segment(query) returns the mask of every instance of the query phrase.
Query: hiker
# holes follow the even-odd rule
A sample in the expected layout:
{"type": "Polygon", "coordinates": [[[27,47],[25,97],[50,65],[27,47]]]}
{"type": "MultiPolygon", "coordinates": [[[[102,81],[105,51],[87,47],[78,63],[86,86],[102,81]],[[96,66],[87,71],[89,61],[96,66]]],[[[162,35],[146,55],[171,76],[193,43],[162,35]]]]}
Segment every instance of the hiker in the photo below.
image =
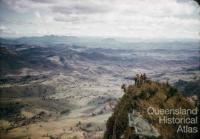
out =
{"type": "Polygon", "coordinates": [[[142,84],[146,82],[147,81],[147,77],[145,73],[143,74],[138,75],[140,74],[136,74],[136,77],[134,77],[135,85],[137,86],[142,84]]]}

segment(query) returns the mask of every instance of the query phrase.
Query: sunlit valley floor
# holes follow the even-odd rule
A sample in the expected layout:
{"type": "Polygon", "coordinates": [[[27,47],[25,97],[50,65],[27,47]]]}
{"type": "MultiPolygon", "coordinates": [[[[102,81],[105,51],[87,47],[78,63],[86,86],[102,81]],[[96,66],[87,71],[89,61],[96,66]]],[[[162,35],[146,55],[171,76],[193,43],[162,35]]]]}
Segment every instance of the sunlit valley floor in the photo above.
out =
{"type": "MultiPolygon", "coordinates": [[[[1,137],[5,139],[8,138],[31,138],[35,139],[44,138],[73,138],[84,139],[102,138],[105,128],[106,122],[118,100],[123,94],[121,87],[122,83],[129,84],[133,84],[133,78],[136,73],[146,73],[152,80],[156,80],[160,82],[164,82],[169,81],[170,84],[177,86],[181,84],[188,85],[188,83],[195,83],[199,81],[199,48],[198,43],[178,43],[166,43],[160,46],[156,43],[149,46],[146,44],[142,47],[135,47],[139,44],[130,44],[133,48],[99,48],[83,47],[61,44],[47,45],[11,44],[1,43],[1,80],[0,96],[1,118],[0,122],[1,137]]],[[[195,92],[192,94],[185,94],[189,96],[196,96],[195,92]]]]}

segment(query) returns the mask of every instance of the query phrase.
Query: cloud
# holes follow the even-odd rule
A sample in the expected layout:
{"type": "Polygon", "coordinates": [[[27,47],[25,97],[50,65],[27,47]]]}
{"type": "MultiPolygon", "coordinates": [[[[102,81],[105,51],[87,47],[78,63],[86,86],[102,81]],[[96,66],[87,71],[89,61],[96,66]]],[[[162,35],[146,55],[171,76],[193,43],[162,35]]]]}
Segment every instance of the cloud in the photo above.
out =
{"type": "Polygon", "coordinates": [[[89,18],[86,16],[78,16],[75,14],[73,15],[68,16],[64,15],[58,15],[53,18],[54,20],[58,22],[71,23],[77,23],[86,22],[89,18]]]}
{"type": "Polygon", "coordinates": [[[19,34],[15,31],[14,31],[3,25],[0,25],[0,36],[5,36],[16,35],[19,34]]]}
{"type": "Polygon", "coordinates": [[[28,12],[36,10],[43,10],[41,11],[46,10],[44,11],[48,10],[48,7],[53,4],[54,1],[52,0],[52,2],[49,1],[51,0],[43,0],[45,1],[41,0],[39,3],[39,0],[1,0],[2,3],[6,5],[9,9],[16,11],[14,12],[23,13],[28,12]]]}
{"type": "Polygon", "coordinates": [[[35,14],[35,15],[37,18],[41,18],[41,16],[40,12],[36,11],[35,14]]]}
{"type": "Polygon", "coordinates": [[[48,3],[55,3],[55,0],[30,0],[30,1],[38,3],[45,3],[43,4],[48,3]]]}
{"type": "MultiPolygon", "coordinates": [[[[140,38],[154,39],[165,38],[199,38],[200,22],[200,8],[197,3],[191,0],[141,0],[94,0],[83,0],[79,1],[71,0],[46,0],[42,1],[36,0],[1,0],[6,4],[9,9],[14,10],[15,13],[21,15],[26,15],[20,24],[13,22],[13,26],[18,26],[19,31],[21,27],[28,18],[33,24],[29,26],[27,30],[22,29],[24,34],[33,34],[38,32],[46,34],[54,34],[77,35],[104,36],[113,37],[111,36],[140,38]]],[[[14,21],[19,18],[17,16],[10,20],[14,21]]]]}
{"type": "Polygon", "coordinates": [[[91,14],[102,13],[106,13],[110,11],[111,7],[112,6],[103,5],[95,3],[88,3],[84,1],[84,2],[80,3],[82,2],[77,3],[77,2],[66,3],[64,7],[63,5],[61,6],[56,6],[52,7],[52,11],[57,13],[68,14],[91,14]]]}

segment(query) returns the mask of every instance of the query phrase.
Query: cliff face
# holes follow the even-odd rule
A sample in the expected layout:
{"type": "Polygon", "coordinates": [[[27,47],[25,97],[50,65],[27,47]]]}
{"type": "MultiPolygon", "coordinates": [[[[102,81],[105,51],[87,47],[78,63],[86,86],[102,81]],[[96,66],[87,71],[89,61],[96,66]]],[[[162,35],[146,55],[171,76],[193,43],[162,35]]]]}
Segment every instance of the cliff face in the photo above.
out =
{"type": "Polygon", "coordinates": [[[117,104],[111,117],[108,119],[106,127],[107,128],[104,135],[104,139],[116,139],[123,138],[125,139],[142,137],[145,138],[151,138],[172,139],[170,138],[179,139],[187,139],[195,138],[198,133],[197,124],[193,124],[189,123],[190,124],[178,123],[179,124],[167,123],[161,122],[163,118],[169,118],[173,119],[183,118],[181,119],[188,118],[197,117],[197,115],[189,113],[188,115],[179,113],[179,114],[172,113],[156,114],[151,111],[174,110],[192,110],[196,109],[196,102],[191,102],[173,87],[166,83],[160,83],[152,81],[145,81],[144,83],[137,85],[130,85],[127,87],[124,85],[122,85],[122,89],[124,90],[124,94],[117,104]],[[150,135],[141,133],[141,135],[137,134],[136,130],[140,129],[141,130],[146,129],[146,127],[142,127],[143,124],[140,122],[137,123],[139,127],[134,126],[130,127],[130,120],[128,117],[129,114],[133,114],[133,111],[137,112],[136,116],[141,118],[149,124],[148,126],[153,128],[158,132],[159,136],[150,135]]]}

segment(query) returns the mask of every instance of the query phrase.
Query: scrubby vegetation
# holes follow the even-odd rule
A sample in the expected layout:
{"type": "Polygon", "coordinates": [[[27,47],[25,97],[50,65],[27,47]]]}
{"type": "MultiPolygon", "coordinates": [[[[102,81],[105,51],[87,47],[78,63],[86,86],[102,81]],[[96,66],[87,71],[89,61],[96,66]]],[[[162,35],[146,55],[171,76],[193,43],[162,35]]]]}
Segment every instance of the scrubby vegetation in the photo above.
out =
{"type": "MultiPolygon", "coordinates": [[[[177,109],[181,107],[187,109],[196,107],[195,106],[195,104],[193,104],[176,89],[167,83],[159,83],[154,81],[148,80],[143,82],[142,83],[142,84],[135,83],[135,85],[130,85],[126,87],[126,85],[122,85],[122,87],[121,87],[124,91],[125,92],[122,98],[121,98],[116,106],[112,115],[108,120],[106,126],[106,131],[104,135],[104,139],[110,139],[128,138],[130,134],[134,134],[129,132],[128,127],[128,113],[132,112],[133,110],[137,110],[142,116],[145,119],[155,127],[159,132],[161,136],[158,138],[167,139],[171,138],[180,139],[193,138],[193,134],[176,133],[178,127],[177,126],[179,125],[169,124],[159,124],[158,116],[156,115],[148,115],[147,112],[148,107],[153,107],[157,109],[168,109],[173,108],[177,109]]],[[[179,117],[183,115],[175,115],[179,117]]],[[[149,137],[144,137],[147,138],[149,137]]]]}
{"type": "Polygon", "coordinates": [[[17,102],[0,102],[0,119],[14,120],[14,118],[18,115],[20,115],[20,109],[24,107],[24,105],[17,102]]]}
{"type": "Polygon", "coordinates": [[[0,88],[0,97],[3,98],[13,98],[30,97],[41,97],[53,94],[54,92],[55,94],[55,89],[51,86],[50,86],[36,83],[32,83],[34,84],[30,84],[21,86],[13,85],[15,86],[5,87],[0,88]]]}

